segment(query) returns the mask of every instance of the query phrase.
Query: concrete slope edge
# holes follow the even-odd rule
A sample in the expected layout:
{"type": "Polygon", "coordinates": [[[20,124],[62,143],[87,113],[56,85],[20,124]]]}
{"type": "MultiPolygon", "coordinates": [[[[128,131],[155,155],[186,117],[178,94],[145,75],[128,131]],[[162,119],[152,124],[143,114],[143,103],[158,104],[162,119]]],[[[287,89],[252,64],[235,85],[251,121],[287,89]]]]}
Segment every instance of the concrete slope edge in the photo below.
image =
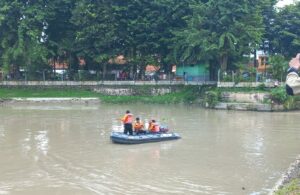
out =
{"type": "Polygon", "coordinates": [[[85,98],[76,97],[62,98],[56,98],[52,97],[54,98],[2,98],[0,99],[0,103],[4,104],[23,103],[48,103],[46,102],[53,103],[51,102],[60,103],[100,103],[100,99],[96,97],[95,98],[91,97],[85,98]]]}
{"type": "Polygon", "coordinates": [[[276,192],[277,191],[283,187],[287,184],[294,179],[296,179],[300,177],[300,154],[293,163],[292,162],[286,172],[284,172],[279,180],[277,181],[275,185],[270,192],[269,195],[274,195],[276,192]]]}

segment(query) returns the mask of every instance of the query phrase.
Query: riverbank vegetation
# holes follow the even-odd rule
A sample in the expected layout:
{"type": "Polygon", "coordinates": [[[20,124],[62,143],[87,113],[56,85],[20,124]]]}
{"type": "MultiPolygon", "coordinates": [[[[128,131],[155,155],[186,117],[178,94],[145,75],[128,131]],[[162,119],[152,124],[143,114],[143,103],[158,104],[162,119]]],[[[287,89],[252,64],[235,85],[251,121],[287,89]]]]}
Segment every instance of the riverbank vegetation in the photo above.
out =
{"type": "Polygon", "coordinates": [[[163,104],[176,104],[180,103],[191,104],[196,103],[196,100],[199,98],[200,92],[197,88],[193,87],[184,87],[183,89],[176,92],[168,93],[170,94],[152,96],[148,95],[148,96],[143,95],[135,96],[109,96],[101,95],[100,98],[103,102],[110,103],[133,103],[140,102],[144,103],[163,104]]]}
{"type": "Polygon", "coordinates": [[[134,103],[138,102],[147,103],[164,104],[187,103],[195,103],[196,99],[197,99],[200,92],[198,87],[183,87],[175,92],[163,95],[151,95],[146,89],[141,87],[141,91],[138,92],[139,95],[127,95],[122,96],[116,95],[106,95],[94,92],[94,91],[86,89],[68,89],[46,88],[38,88],[40,89],[34,88],[4,88],[0,89],[0,98],[4,99],[17,98],[38,98],[45,97],[49,98],[62,97],[78,97],[76,98],[85,97],[95,97],[99,98],[102,102],[109,103],[114,103],[118,104],[127,103],[134,103]]]}
{"type": "Polygon", "coordinates": [[[131,1],[109,0],[99,1],[79,0],[75,1],[67,0],[36,1],[0,0],[0,67],[3,74],[1,79],[16,80],[94,80],[116,79],[111,72],[113,65],[131,74],[130,79],[143,79],[146,64],[158,65],[167,75],[172,73],[172,65],[184,65],[207,64],[211,74],[209,79],[216,80],[217,70],[241,72],[240,76],[236,76],[235,82],[249,78],[240,77],[246,71],[247,75],[252,71],[244,69],[250,61],[257,65],[253,57],[257,50],[265,51],[270,56],[270,64],[273,76],[282,78],[283,64],[275,56],[281,56],[285,60],[295,55],[299,50],[299,11],[300,1],[279,10],[276,6],[277,1],[267,0],[240,1],[236,0],[212,0],[208,1],[198,0],[171,0],[167,1],[157,0],[139,0],[131,1]],[[57,63],[65,74],[59,77],[56,73],[57,63]],[[118,66],[114,59],[123,55],[124,61],[118,66]]]}
{"type": "MultiPolygon", "coordinates": [[[[281,105],[283,106],[283,110],[292,110],[299,109],[299,104],[300,98],[296,96],[288,96],[286,93],[285,87],[281,86],[272,88],[268,88],[263,85],[261,85],[255,88],[246,88],[248,87],[242,88],[233,87],[231,88],[218,88],[216,87],[206,91],[205,94],[204,101],[206,105],[206,107],[213,108],[219,103],[225,101],[223,95],[227,93],[242,93],[246,94],[261,93],[268,94],[268,96],[260,103],[267,104],[277,105],[281,105]]],[[[238,103],[244,103],[242,102],[235,102],[238,103]]]]}
{"type": "Polygon", "coordinates": [[[276,192],[275,191],[275,195],[299,195],[300,193],[300,183],[299,179],[295,179],[293,180],[289,183],[287,184],[281,189],[276,192]]]}
{"type": "Polygon", "coordinates": [[[100,95],[96,93],[89,90],[79,89],[63,89],[47,88],[43,89],[29,88],[1,88],[0,91],[0,98],[4,99],[17,98],[41,98],[68,97],[97,97],[100,95]]]}
{"type": "Polygon", "coordinates": [[[109,95],[96,92],[90,89],[76,88],[63,88],[65,89],[54,88],[0,88],[0,98],[4,99],[17,98],[37,98],[74,97],[78,98],[83,97],[98,97],[102,102],[115,104],[134,103],[139,102],[143,103],[164,104],[176,104],[180,103],[187,104],[196,104],[207,107],[212,108],[220,102],[224,101],[222,98],[222,93],[230,92],[237,93],[241,92],[246,93],[265,93],[269,94],[269,98],[265,100],[261,103],[283,105],[285,110],[292,110],[297,108],[297,102],[300,98],[292,96],[287,96],[284,87],[271,88],[267,88],[262,85],[256,88],[219,88],[210,86],[180,86],[173,90],[173,92],[162,95],[155,95],[151,94],[151,87],[149,86],[141,87],[143,86],[135,86],[135,93],[131,95],[109,95]]]}

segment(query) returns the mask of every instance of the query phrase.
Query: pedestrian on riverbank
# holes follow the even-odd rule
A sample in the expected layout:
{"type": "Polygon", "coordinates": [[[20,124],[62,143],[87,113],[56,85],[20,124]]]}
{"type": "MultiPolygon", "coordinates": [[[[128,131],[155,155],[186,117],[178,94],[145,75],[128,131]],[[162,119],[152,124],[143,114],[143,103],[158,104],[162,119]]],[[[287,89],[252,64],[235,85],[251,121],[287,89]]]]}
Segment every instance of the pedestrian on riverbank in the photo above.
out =
{"type": "Polygon", "coordinates": [[[292,58],[289,63],[289,67],[287,73],[288,73],[286,79],[286,91],[288,95],[299,95],[300,93],[300,78],[298,74],[298,72],[300,68],[300,53],[298,53],[295,58],[292,58]]]}
{"type": "Polygon", "coordinates": [[[127,110],[123,118],[121,119],[123,123],[124,127],[124,134],[128,134],[129,132],[129,135],[133,135],[133,125],[132,127],[133,119],[133,115],[131,114],[129,110],[127,110]]]}

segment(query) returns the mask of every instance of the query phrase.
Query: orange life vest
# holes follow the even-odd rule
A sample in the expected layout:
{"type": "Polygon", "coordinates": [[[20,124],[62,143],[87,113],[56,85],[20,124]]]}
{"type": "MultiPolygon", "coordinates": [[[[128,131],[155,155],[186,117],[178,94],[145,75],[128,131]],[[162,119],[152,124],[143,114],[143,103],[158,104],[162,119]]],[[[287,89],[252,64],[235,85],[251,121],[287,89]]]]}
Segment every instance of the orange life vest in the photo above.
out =
{"type": "Polygon", "coordinates": [[[123,123],[126,124],[132,124],[133,120],[133,115],[130,113],[127,114],[126,113],[122,119],[123,123]]]}
{"type": "Polygon", "coordinates": [[[154,133],[159,132],[159,125],[156,123],[151,123],[150,126],[150,128],[149,128],[151,132],[156,132],[154,133]]]}
{"type": "Polygon", "coordinates": [[[142,129],[144,126],[142,122],[136,122],[134,125],[134,130],[142,130],[142,129]]]}

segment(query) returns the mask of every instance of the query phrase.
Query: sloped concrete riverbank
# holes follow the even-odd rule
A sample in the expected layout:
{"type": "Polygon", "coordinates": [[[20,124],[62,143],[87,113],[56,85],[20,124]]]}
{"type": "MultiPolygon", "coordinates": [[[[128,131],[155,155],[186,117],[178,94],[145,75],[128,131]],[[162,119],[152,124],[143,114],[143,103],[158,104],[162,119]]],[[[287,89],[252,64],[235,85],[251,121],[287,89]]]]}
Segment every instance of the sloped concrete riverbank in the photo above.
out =
{"type": "Polygon", "coordinates": [[[14,98],[4,99],[0,99],[0,104],[2,105],[6,105],[25,104],[38,104],[53,103],[57,104],[62,103],[81,104],[98,104],[100,103],[100,99],[98,98],[77,98],[74,97],[70,98],[14,98]]]}
{"type": "Polygon", "coordinates": [[[277,194],[275,193],[286,185],[290,183],[293,179],[299,179],[300,177],[300,155],[299,155],[294,162],[290,164],[289,168],[287,170],[277,182],[272,190],[269,194],[270,195],[272,195],[277,194]]]}

